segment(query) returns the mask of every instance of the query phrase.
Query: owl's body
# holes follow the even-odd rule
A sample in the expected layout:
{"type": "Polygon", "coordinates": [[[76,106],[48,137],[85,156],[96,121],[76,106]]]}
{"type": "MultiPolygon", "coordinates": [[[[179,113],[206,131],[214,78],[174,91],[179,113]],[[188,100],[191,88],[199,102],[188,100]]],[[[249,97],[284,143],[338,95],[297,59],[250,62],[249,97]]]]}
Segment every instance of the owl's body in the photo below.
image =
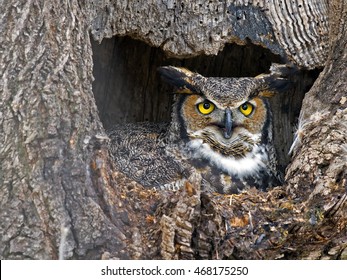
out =
{"type": "Polygon", "coordinates": [[[146,187],[154,187],[160,189],[179,189],[192,174],[199,173],[202,179],[202,185],[205,190],[223,193],[235,193],[247,187],[256,187],[264,190],[270,186],[275,186],[281,184],[281,177],[278,171],[272,135],[272,116],[267,99],[275,90],[277,74],[259,76],[255,78],[207,78],[183,68],[169,67],[162,67],[160,71],[165,80],[177,87],[177,92],[173,108],[171,123],[165,124],[144,123],[120,125],[113,128],[109,135],[111,142],[111,151],[114,157],[117,168],[134,180],[146,187]]]}

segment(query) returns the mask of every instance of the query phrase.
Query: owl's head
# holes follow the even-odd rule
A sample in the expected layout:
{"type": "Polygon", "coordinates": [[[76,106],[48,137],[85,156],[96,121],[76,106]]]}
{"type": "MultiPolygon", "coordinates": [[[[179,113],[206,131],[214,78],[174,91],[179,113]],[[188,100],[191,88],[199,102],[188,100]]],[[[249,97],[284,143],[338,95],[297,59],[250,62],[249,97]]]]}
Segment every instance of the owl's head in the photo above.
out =
{"type": "Polygon", "coordinates": [[[198,145],[204,145],[214,151],[227,157],[240,158],[244,157],[262,143],[269,141],[271,125],[271,113],[266,99],[274,94],[277,90],[285,85],[286,80],[281,78],[281,69],[275,64],[270,74],[265,74],[252,78],[228,78],[206,77],[183,68],[169,66],[161,67],[159,71],[163,78],[176,88],[177,98],[175,108],[176,119],[179,123],[181,137],[198,145]]]}

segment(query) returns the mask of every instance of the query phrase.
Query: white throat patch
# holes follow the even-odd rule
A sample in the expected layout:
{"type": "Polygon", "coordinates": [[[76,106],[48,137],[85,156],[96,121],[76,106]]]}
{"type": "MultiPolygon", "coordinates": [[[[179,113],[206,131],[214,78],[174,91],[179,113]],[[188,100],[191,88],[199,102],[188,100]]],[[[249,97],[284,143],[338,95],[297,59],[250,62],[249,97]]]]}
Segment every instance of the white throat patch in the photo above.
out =
{"type": "Polygon", "coordinates": [[[190,152],[191,157],[195,159],[206,159],[211,161],[213,165],[222,170],[230,175],[246,176],[256,172],[265,167],[265,162],[267,162],[268,158],[265,152],[265,148],[262,146],[255,146],[252,151],[248,153],[245,157],[237,159],[233,157],[228,157],[214,151],[210,148],[209,144],[205,143],[200,139],[195,139],[187,142],[187,147],[190,152]]]}

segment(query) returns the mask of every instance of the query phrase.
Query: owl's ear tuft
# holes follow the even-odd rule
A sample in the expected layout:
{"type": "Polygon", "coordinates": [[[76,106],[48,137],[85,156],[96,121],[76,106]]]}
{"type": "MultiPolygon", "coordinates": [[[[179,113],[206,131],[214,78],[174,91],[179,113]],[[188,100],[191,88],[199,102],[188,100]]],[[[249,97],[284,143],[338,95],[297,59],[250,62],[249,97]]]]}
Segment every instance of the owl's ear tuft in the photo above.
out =
{"type": "Polygon", "coordinates": [[[196,93],[198,92],[196,88],[192,79],[192,77],[196,76],[197,74],[188,70],[189,69],[178,67],[168,66],[158,67],[158,71],[164,81],[172,85],[176,88],[176,93],[180,93],[191,94],[196,93]]]}
{"type": "MultiPolygon", "coordinates": [[[[263,92],[269,92],[273,94],[277,92],[283,92],[288,90],[293,87],[293,82],[291,78],[298,72],[298,68],[297,67],[293,65],[279,64],[273,63],[270,68],[270,74],[263,74],[256,77],[257,79],[261,79],[263,83],[265,91],[263,92]]],[[[267,97],[270,95],[263,95],[267,97]]]]}
{"type": "Polygon", "coordinates": [[[270,76],[286,78],[288,78],[292,76],[298,72],[299,71],[298,67],[293,64],[282,64],[272,63],[270,67],[270,76]]]}
{"type": "Polygon", "coordinates": [[[291,87],[292,89],[293,84],[291,80],[284,78],[277,78],[271,77],[273,78],[270,78],[266,81],[268,89],[271,92],[283,92],[289,90],[291,87]]]}

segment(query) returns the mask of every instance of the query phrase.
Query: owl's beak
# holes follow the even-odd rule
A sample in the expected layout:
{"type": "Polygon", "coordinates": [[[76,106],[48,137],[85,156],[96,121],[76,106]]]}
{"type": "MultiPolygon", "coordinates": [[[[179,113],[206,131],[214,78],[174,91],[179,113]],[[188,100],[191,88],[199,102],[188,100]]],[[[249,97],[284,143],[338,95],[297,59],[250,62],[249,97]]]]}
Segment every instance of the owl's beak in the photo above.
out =
{"type": "Polygon", "coordinates": [[[228,107],[225,111],[225,125],[224,138],[229,139],[231,138],[232,132],[232,114],[230,109],[228,107]]]}

